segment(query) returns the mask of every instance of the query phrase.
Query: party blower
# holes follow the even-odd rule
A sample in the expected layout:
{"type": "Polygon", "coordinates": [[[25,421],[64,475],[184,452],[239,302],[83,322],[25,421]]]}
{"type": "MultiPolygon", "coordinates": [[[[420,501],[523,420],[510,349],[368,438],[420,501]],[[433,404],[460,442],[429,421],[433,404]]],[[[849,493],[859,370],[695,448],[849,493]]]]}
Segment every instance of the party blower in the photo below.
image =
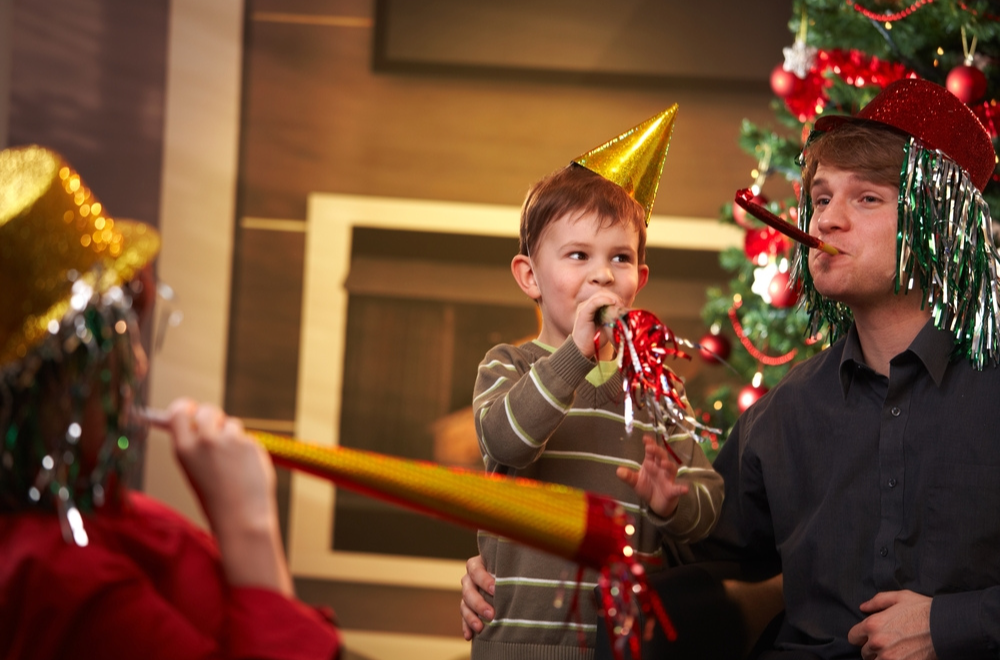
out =
{"type": "Polygon", "coordinates": [[[734,202],[752,215],[771,227],[809,248],[818,249],[830,255],[840,254],[837,249],[814,236],[807,234],[794,225],[780,218],[761,205],[753,202],[754,193],[749,189],[741,189],[736,192],[734,202]]]}

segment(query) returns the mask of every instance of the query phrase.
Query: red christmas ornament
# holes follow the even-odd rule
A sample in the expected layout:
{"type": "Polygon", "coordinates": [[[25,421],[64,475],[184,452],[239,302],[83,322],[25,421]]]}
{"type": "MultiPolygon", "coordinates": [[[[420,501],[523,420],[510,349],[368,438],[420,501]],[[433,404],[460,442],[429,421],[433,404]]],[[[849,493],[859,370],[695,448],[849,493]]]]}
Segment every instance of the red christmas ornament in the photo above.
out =
{"type": "Polygon", "coordinates": [[[741,389],[738,395],[738,408],[741,413],[744,412],[769,390],[762,386],[756,386],[748,385],[741,389]]]}
{"type": "Polygon", "coordinates": [[[768,256],[782,254],[788,251],[792,245],[789,239],[772,227],[768,226],[763,228],[747,230],[744,243],[744,252],[747,258],[754,263],[758,263],[760,256],[764,255],[768,256]]]}
{"type": "Polygon", "coordinates": [[[961,65],[951,70],[946,79],[946,88],[960,100],[967,104],[978,100],[985,94],[987,87],[986,75],[976,67],[969,65],[961,65]]]}
{"type": "Polygon", "coordinates": [[[778,272],[772,278],[768,286],[768,293],[771,299],[771,304],[775,307],[781,309],[786,309],[794,306],[798,298],[798,290],[790,285],[790,276],[788,272],[778,272]]]}
{"type": "Polygon", "coordinates": [[[770,78],[770,83],[772,90],[777,97],[784,99],[797,93],[801,83],[801,79],[794,73],[783,68],[783,64],[778,64],[772,71],[770,78]]]}
{"type": "Polygon", "coordinates": [[[699,352],[702,358],[708,363],[713,364],[717,364],[724,360],[728,359],[731,351],[731,344],[728,338],[721,334],[707,333],[699,341],[699,352]]]}
{"type": "MultiPolygon", "coordinates": [[[[733,205],[733,218],[737,225],[749,230],[757,227],[752,220],[752,216],[748,216],[746,210],[737,204],[733,205]]],[[[753,197],[751,201],[758,205],[765,206],[768,204],[767,198],[759,194],[753,197]]]]}

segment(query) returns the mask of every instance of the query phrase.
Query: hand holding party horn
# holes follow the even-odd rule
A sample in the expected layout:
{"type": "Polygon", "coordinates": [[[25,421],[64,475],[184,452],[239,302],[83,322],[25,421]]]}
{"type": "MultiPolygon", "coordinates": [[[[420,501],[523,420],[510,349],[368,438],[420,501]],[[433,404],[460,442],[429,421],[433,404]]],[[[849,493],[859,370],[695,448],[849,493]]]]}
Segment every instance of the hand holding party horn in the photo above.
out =
{"type": "MultiPolygon", "coordinates": [[[[603,588],[602,611],[611,638],[626,638],[634,658],[638,655],[640,630],[629,625],[641,612],[658,621],[669,640],[677,635],[655,591],[648,589],[643,568],[630,543],[631,519],[622,506],[609,497],[562,485],[491,474],[339,446],[325,446],[254,431],[246,433],[266,449],[275,463],[309,474],[372,497],[474,529],[480,529],[596,569],[603,588]]],[[[147,408],[139,414],[155,427],[169,427],[168,413],[147,408]]],[[[620,657],[623,646],[619,646],[615,657],[620,657]]]]}
{"type": "Polygon", "coordinates": [[[771,227],[809,248],[818,249],[831,255],[839,254],[838,250],[819,239],[804,232],[793,224],[785,221],[762,206],[752,201],[754,194],[749,188],[736,191],[735,202],[749,213],[771,227]]]}

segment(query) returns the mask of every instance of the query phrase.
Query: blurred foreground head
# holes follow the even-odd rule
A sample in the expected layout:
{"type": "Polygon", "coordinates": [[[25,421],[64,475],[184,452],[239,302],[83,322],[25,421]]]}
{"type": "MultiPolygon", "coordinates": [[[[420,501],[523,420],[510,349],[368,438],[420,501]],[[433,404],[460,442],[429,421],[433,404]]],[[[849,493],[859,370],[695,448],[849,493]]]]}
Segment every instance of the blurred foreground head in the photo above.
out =
{"type": "Polygon", "coordinates": [[[136,430],[130,408],[146,371],[145,356],[139,343],[135,303],[150,303],[153,285],[149,267],[161,246],[158,233],[143,223],[113,218],[70,165],[54,152],[36,145],[0,151],[0,511],[37,507],[59,511],[67,538],[86,544],[79,513],[101,505],[113,493],[126,466],[126,451],[136,430]]]}

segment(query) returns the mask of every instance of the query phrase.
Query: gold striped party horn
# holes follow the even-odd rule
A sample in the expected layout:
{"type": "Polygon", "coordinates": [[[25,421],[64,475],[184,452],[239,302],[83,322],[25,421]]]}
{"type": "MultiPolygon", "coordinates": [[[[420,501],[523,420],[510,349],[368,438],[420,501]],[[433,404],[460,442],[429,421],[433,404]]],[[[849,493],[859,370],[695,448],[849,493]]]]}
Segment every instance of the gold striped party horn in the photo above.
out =
{"type": "MultiPolygon", "coordinates": [[[[633,550],[627,540],[630,519],[620,504],[610,498],[567,486],[499,475],[339,446],[321,445],[258,431],[246,432],[267,450],[276,464],[307,473],[361,493],[455,523],[490,532],[597,569],[632,556],[633,550]]],[[[169,429],[169,417],[165,411],[147,408],[140,415],[154,426],[169,429]]]]}
{"type": "Polygon", "coordinates": [[[633,554],[626,535],[627,517],[621,506],[609,498],[574,488],[521,478],[508,477],[350,448],[318,445],[266,433],[253,431],[248,433],[265,447],[276,463],[326,479],[353,490],[459,524],[487,531],[598,569],[615,560],[633,554]]]}
{"type": "MultiPolygon", "coordinates": [[[[632,532],[632,521],[621,505],[611,498],[571,487],[521,478],[517,478],[338,446],[326,446],[252,430],[247,433],[267,450],[276,464],[319,477],[355,491],[461,525],[483,530],[598,570],[602,587],[601,613],[612,640],[624,638],[637,658],[641,631],[633,626],[640,612],[661,624],[668,639],[676,639],[676,632],[655,591],[648,589],[642,564],[638,563],[628,538],[632,532]]],[[[141,415],[155,426],[168,427],[166,412],[146,409],[141,415]]],[[[622,646],[615,645],[615,658],[622,658],[622,646]]]]}

